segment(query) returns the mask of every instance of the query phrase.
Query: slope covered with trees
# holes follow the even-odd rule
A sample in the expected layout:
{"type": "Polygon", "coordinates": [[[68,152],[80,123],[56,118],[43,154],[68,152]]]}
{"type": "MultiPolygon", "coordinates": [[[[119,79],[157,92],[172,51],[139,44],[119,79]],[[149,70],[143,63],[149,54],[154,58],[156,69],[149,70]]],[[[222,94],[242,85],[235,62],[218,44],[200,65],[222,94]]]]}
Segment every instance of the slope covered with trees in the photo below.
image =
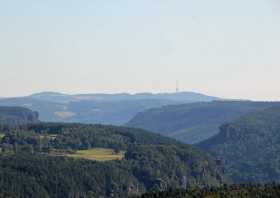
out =
{"type": "Polygon", "coordinates": [[[127,197],[131,195],[139,195],[150,190],[164,190],[170,188],[183,188],[187,185],[195,185],[202,186],[211,185],[216,186],[229,181],[223,174],[213,158],[206,153],[193,147],[179,143],[175,140],[142,130],[120,127],[96,125],[41,123],[27,126],[21,129],[5,131],[4,136],[1,137],[0,170],[0,191],[4,197],[22,197],[127,197]],[[68,155],[78,151],[92,148],[105,148],[112,149],[117,153],[124,150],[124,159],[103,162],[73,158],[68,155]]]}
{"type": "Polygon", "coordinates": [[[0,107],[0,129],[7,127],[16,127],[20,125],[35,123],[39,122],[39,117],[37,112],[34,112],[28,109],[19,107],[0,107]]]}
{"type": "Polygon", "coordinates": [[[241,118],[234,122],[229,123],[222,126],[219,134],[199,144],[199,146],[205,150],[210,152],[224,164],[226,172],[231,175],[234,181],[240,183],[248,183],[252,182],[257,183],[280,182],[280,111],[280,107],[275,107],[249,114],[241,118]]]}
{"type": "Polygon", "coordinates": [[[245,114],[277,105],[279,106],[280,103],[266,102],[235,101],[216,101],[212,102],[207,102],[178,105],[174,105],[166,106],[145,111],[136,115],[126,126],[141,128],[162,134],[163,135],[171,137],[184,142],[193,144],[207,139],[219,132],[219,128],[223,123],[232,121],[245,114]]]}
{"type": "Polygon", "coordinates": [[[171,189],[167,191],[161,192],[149,192],[137,198],[276,198],[280,197],[280,186],[276,184],[267,184],[265,185],[233,185],[231,186],[225,185],[221,187],[210,187],[202,188],[194,187],[190,187],[186,190],[173,190],[171,189]]]}

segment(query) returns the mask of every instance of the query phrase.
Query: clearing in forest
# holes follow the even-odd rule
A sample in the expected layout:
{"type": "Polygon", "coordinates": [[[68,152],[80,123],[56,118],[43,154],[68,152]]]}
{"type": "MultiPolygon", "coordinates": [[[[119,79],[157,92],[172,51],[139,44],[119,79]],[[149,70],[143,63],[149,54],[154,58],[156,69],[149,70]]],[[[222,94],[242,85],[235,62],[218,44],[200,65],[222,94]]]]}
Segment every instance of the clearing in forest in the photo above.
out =
{"type": "Polygon", "coordinates": [[[0,132],[0,140],[2,140],[5,136],[5,134],[0,132]]]}
{"type": "Polygon", "coordinates": [[[125,152],[124,151],[116,152],[112,149],[102,148],[90,148],[92,149],[83,150],[79,150],[73,153],[67,153],[63,154],[61,153],[57,155],[61,155],[69,157],[72,157],[78,159],[83,159],[99,161],[107,161],[118,160],[122,160],[124,157],[125,152]]]}

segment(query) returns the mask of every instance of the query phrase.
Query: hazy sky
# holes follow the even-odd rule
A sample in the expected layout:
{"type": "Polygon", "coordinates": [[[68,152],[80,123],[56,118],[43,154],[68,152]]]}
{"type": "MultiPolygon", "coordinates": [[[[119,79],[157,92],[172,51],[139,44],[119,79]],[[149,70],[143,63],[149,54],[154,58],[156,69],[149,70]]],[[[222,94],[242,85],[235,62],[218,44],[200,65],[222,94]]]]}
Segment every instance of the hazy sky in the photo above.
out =
{"type": "Polygon", "coordinates": [[[212,95],[231,98],[244,98],[272,100],[280,100],[280,4],[278,0],[148,0],[0,0],[0,96],[9,96],[26,95],[33,92],[46,91],[59,91],[67,93],[110,92],[137,92],[150,91],[154,92],[175,91],[176,80],[180,80],[180,90],[201,92],[212,95]]]}

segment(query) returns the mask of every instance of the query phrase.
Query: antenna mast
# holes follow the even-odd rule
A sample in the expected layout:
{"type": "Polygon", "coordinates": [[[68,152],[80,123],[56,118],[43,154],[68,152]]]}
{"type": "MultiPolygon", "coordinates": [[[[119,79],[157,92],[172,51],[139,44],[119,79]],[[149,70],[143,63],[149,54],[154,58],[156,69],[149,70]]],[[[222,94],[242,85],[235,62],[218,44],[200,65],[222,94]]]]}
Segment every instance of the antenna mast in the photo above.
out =
{"type": "Polygon", "coordinates": [[[179,83],[177,79],[176,84],[176,93],[180,92],[179,91],[179,83]]]}

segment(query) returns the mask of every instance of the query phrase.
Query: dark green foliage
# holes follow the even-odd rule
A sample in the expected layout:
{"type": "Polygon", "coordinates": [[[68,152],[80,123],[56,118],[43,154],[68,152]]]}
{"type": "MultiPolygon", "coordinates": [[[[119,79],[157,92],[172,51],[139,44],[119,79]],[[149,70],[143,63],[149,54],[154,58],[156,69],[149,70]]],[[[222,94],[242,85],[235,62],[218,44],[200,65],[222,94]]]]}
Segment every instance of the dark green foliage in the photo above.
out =
{"type": "Polygon", "coordinates": [[[171,189],[167,191],[161,192],[150,192],[138,197],[139,198],[280,198],[280,186],[275,184],[259,185],[248,185],[237,185],[229,186],[225,185],[221,187],[208,187],[200,189],[196,187],[189,187],[188,190],[173,190],[171,189]]]}
{"type": "Polygon", "coordinates": [[[215,161],[207,154],[191,146],[184,145],[166,137],[144,131],[144,130],[110,126],[73,124],[45,123],[40,123],[27,126],[21,129],[7,131],[1,141],[0,168],[0,192],[10,196],[23,197],[102,197],[126,197],[129,195],[140,194],[152,190],[164,190],[170,188],[183,188],[189,184],[201,186],[208,185],[216,186],[228,181],[217,167],[215,161]],[[62,150],[68,152],[74,152],[79,149],[95,148],[100,147],[126,151],[124,160],[120,161],[96,162],[94,161],[73,159],[66,157],[60,157],[52,155],[52,150],[62,150]]]}
{"type": "Polygon", "coordinates": [[[131,120],[127,125],[131,127],[141,128],[162,134],[163,135],[175,138],[186,143],[196,143],[205,140],[219,132],[219,126],[227,122],[232,121],[245,114],[270,107],[274,105],[280,105],[280,103],[264,102],[236,101],[216,101],[214,102],[192,103],[193,104],[176,105],[166,106],[161,108],[153,109],[140,113],[131,120]]]}
{"type": "Polygon", "coordinates": [[[166,144],[175,144],[182,145],[182,144],[172,139],[156,134],[151,133],[144,130],[138,129],[134,129],[126,127],[107,126],[101,125],[87,125],[79,124],[47,123],[42,124],[30,125],[28,128],[29,131],[34,131],[38,134],[55,134],[57,135],[54,141],[51,142],[54,147],[59,148],[83,149],[92,147],[96,147],[117,148],[122,150],[126,150],[129,145],[136,145],[151,144],[155,145],[166,144]]]}
{"type": "Polygon", "coordinates": [[[199,144],[200,147],[210,152],[224,163],[226,171],[231,175],[235,182],[248,183],[252,182],[256,183],[279,182],[280,180],[280,107],[275,107],[269,109],[247,115],[234,122],[223,125],[219,134],[208,140],[199,144]]]}
{"type": "Polygon", "coordinates": [[[226,182],[222,176],[217,174],[217,170],[215,162],[206,154],[194,148],[186,146],[178,147],[174,145],[162,145],[158,146],[152,145],[145,145],[141,146],[138,146],[128,150],[126,154],[126,159],[132,161],[135,166],[133,166],[133,174],[142,181],[147,184],[148,189],[151,190],[154,188],[163,189],[168,189],[169,187],[178,188],[183,188],[189,184],[200,186],[211,185],[218,186],[220,181],[226,182]],[[183,182],[185,177],[185,183],[183,182]]]}
{"type": "Polygon", "coordinates": [[[19,155],[1,155],[0,159],[0,179],[1,191],[2,193],[13,194],[19,197],[33,198],[42,197],[96,197],[101,196],[108,197],[113,194],[117,197],[124,197],[128,195],[128,187],[136,186],[143,191],[143,187],[129,171],[126,167],[117,162],[110,162],[104,163],[81,160],[75,160],[70,158],[58,157],[49,157],[46,155],[30,155],[23,153],[19,155]]]}

